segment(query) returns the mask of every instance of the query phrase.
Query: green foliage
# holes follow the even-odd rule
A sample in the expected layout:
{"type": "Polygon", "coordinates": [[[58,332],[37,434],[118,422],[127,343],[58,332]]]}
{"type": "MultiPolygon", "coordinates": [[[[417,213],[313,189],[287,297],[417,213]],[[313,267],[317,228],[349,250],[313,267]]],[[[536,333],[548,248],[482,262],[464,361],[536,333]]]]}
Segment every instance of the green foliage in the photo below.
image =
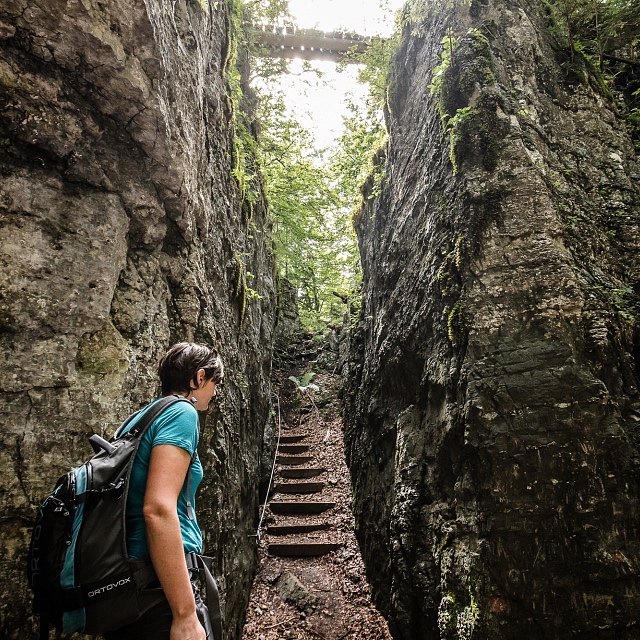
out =
{"type": "Polygon", "coordinates": [[[391,63],[399,44],[399,31],[387,38],[373,37],[364,52],[351,52],[338,66],[338,70],[343,69],[347,64],[358,63],[358,81],[368,87],[368,95],[364,103],[348,102],[347,107],[350,113],[344,123],[345,129],[332,156],[331,170],[336,184],[353,219],[357,219],[363,206],[362,195],[371,198],[380,195],[385,174],[385,163],[383,149],[387,139],[383,113],[385,108],[390,108],[389,97],[391,82],[390,75],[391,63]]]}
{"type": "MultiPolygon", "coordinates": [[[[357,290],[360,279],[360,265],[353,221],[363,202],[363,184],[367,182],[366,197],[375,197],[381,190],[385,173],[383,148],[386,136],[382,114],[387,101],[389,64],[398,39],[375,38],[365,52],[349,54],[349,61],[359,63],[358,79],[369,86],[369,95],[365,105],[350,101],[343,135],[334,147],[323,152],[315,150],[313,137],[288,113],[283,95],[277,87],[278,75],[287,71],[287,63],[259,57],[252,59],[252,65],[260,81],[257,85],[259,126],[258,145],[259,164],[269,212],[274,222],[274,237],[278,274],[292,283],[297,292],[301,320],[308,328],[317,329],[332,321],[341,321],[357,290]]],[[[279,0],[248,0],[245,4],[255,24],[287,24],[290,20],[287,3],[279,0]]],[[[236,162],[236,176],[242,188],[241,177],[250,187],[255,172],[246,163],[236,162]]],[[[252,143],[239,136],[238,157],[252,143]]]]}
{"type": "Polygon", "coordinates": [[[330,169],[316,153],[311,135],[288,114],[282,93],[261,90],[258,110],[261,127],[259,139],[259,152],[268,207],[274,222],[274,237],[279,275],[291,282],[298,292],[298,304],[303,324],[314,329],[329,321],[339,320],[345,312],[344,304],[333,292],[347,292],[358,275],[355,235],[351,226],[344,193],[334,170],[330,169]]]}
{"type": "MultiPolygon", "coordinates": [[[[631,106],[626,117],[626,121],[627,127],[634,141],[637,151],[640,151],[640,107],[631,106]]],[[[633,104],[638,104],[640,101],[640,88],[632,93],[633,104]]]]}
{"type": "Polygon", "coordinates": [[[558,37],[564,39],[573,61],[577,53],[584,55],[589,59],[596,59],[601,72],[605,70],[605,57],[613,51],[620,51],[628,47],[636,48],[640,27],[640,0],[546,0],[553,21],[552,28],[558,37]]]}
{"type": "Polygon", "coordinates": [[[345,130],[332,154],[332,160],[330,168],[332,177],[342,199],[343,204],[349,212],[350,217],[356,218],[362,208],[362,187],[371,175],[373,188],[367,197],[374,197],[379,194],[384,173],[384,163],[377,154],[383,147],[388,134],[382,123],[382,112],[375,108],[375,104],[370,101],[364,105],[351,102],[347,105],[350,115],[344,122],[345,130]]]}
{"type": "Polygon", "coordinates": [[[448,337],[453,346],[459,346],[463,344],[466,331],[466,325],[464,317],[463,307],[461,302],[457,301],[452,308],[448,311],[447,318],[447,329],[448,337]]]}
{"type": "Polygon", "coordinates": [[[640,152],[640,112],[638,107],[640,82],[640,0],[545,0],[552,20],[551,29],[559,41],[568,50],[568,59],[562,64],[569,80],[579,83],[589,81],[605,96],[611,97],[612,87],[624,98],[628,111],[623,114],[636,147],[640,152]]]}
{"type": "Polygon", "coordinates": [[[292,20],[289,11],[288,0],[245,0],[244,6],[253,23],[258,24],[273,25],[292,20]]]}
{"type": "MultiPolygon", "coordinates": [[[[283,94],[277,87],[278,77],[287,68],[256,61],[260,80],[257,84],[259,121],[258,152],[268,208],[274,222],[274,236],[278,274],[292,283],[298,294],[298,304],[302,323],[310,329],[318,329],[330,322],[341,321],[360,279],[360,266],[356,239],[352,221],[362,204],[362,186],[371,174],[369,198],[380,192],[384,175],[384,163],[376,152],[383,146],[386,135],[382,113],[387,94],[386,75],[395,43],[379,38],[373,41],[366,52],[350,54],[351,60],[359,63],[359,81],[369,85],[369,97],[364,105],[351,101],[348,105],[349,115],[346,119],[344,133],[334,147],[323,152],[315,150],[313,137],[288,113],[283,94]]],[[[286,23],[288,14],[278,18],[286,23]]]]}
{"type": "Polygon", "coordinates": [[[614,306],[622,318],[630,322],[635,322],[637,318],[639,310],[637,307],[637,300],[634,294],[633,288],[630,286],[619,288],[613,288],[609,290],[609,297],[614,306]]]}
{"type": "Polygon", "coordinates": [[[492,171],[497,167],[499,152],[502,147],[502,141],[507,129],[505,123],[501,121],[495,113],[500,101],[496,94],[484,94],[478,101],[478,107],[465,107],[457,111],[454,117],[450,119],[447,130],[450,136],[450,158],[455,175],[465,158],[477,158],[486,170],[492,171]]]}
{"type": "Polygon", "coordinates": [[[255,139],[250,132],[250,115],[244,104],[246,96],[243,87],[242,73],[239,67],[239,61],[247,56],[247,41],[243,25],[245,20],[245,14],[241,0],[231,0],[229,7],[229,39],[227,57],[225,64],[225,69],[232,108],[232,120],[234,135],[232,150],[232,164],[231,175],[235,180],[239,190],[239,194],[242,201],[248,200],[249,207],[256,201],[256,193],[253,184],[257,178],[257,172],[255,161],[257,148],[255,139]]]}
{"type": "Polygon", "coordinates": [[[501,144],[502,126],[496,115],[497,97],[482,91],[474,106],[470,106],[471,98],[480,90],[495,83],[493,55],[488,37],[481,29],[471,29],[462,37],[457,37],[450,28],[442,41],[443,47],[440,64],[434,68],[429,89],[436,98],[443,129],[449,135],[450,145],[449,155],[454,173],[457,173],[464,157],[478,156],[486,170],[495,169],[501,144]]]}
{"type": "Polygon", "coordinates": [[[306,371],[303,375],[301,380],[292,375],[287,378],[294,383],[297,391],[301,394],[305,394],[310,390],[317,392],[321,389],[316,385],[311,383],[312,378],[316,375],[313,371],[306,371]]]}
{"type": "Polygon", "coordinates": [[[244,6],[247,17],[245,25],[252,55],[251,62],[253,77],[267,78],[276,77],[288,71],[289,67],[289,61],[282,58],[275,58],[262,54],[254,36],[258,29],[272,27],[276,25],[280,27],[293,27],[293,18],[289,11],[288,0],[244,0],[244,6]]]}
{"type": "Polygon", "coordinates": [[[360,285],[350,291],[349,300],[349,328],[353,330],[357,325],[360,318],[360,314],[362,307],[362,286],[360,282],[360,285]]]}
{"type": "Polygon", "coordinates": [[[353,50],[346,55],[336,68],[341,71],[349,64],[358,64],[358,81],[362,84],[368,85],[369,95],[367,102],[372,111],[384,108],[387,104],[389,83],[388,78],[391,62],[399,44],[399,33],[397,30],[392,36],[385,38],[377,36],[370,39],[365,50],[360,52],[353,50]]]}
{"type": "Polygon", "coordinates": [[[442,40],[443,48],[440,64],[433,69],[432,81],[428,88],[438,99],[438,107],[444,127],[449,119],[455,116],[459,109],[467,107],[470,99],[477,87],[489,86],[495,83],[495,77],[493,72],[494,61],[490,43],[485,33],[478,29],[469,29],[464,37],[457,38],[451,28],[442,40]]]}
{"type": "Polygon", "coordinates": [[[443,94],[443,88],[446,88],[445,77],[450,70],[455,49],[458,45],[458,41],[452,29],[448,29],[447,35],[442,40],[443,49],[441,53],[441,57],[440,64],[433,69],[432,76],[432,80],[429,86],[430,93],[438,96],[439,100],[438,102],[441,118],[446,119],[449,115],[446,106],[446,99],[443,94]]]}

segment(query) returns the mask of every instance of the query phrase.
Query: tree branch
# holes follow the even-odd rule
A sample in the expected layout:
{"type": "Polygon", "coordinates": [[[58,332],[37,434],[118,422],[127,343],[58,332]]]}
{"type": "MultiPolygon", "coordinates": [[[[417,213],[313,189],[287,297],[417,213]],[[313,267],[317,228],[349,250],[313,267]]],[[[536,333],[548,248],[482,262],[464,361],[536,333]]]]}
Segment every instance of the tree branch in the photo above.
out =
{"type": "Polygon", "coordinates": [[[622,63],[625,64],[640,68],[640,61],[634,61],[603,53],[602,56],[604,59],[622,63]]]}

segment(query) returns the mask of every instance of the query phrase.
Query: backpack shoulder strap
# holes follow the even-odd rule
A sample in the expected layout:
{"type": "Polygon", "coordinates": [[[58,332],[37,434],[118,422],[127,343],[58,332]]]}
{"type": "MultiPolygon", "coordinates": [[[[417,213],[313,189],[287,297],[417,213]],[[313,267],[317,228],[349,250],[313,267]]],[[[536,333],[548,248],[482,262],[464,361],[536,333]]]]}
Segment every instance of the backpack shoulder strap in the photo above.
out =
{"type": "Polygon", "coordinates": [[[134,437],[138,437],[142,435],[159,415],[165,411],[170,406],[178,402],[183,401],[190,402],[182,396],[173,395],[171,396],[165,396],[146,409],[143,409],[129,416],[116,432],[114,438],[120,437],[124,428],[137,416],[142,412],[142,414],[136,423],[127,433],[134,437]]]}
{"type": "Polygon", "coordinates": [[[209,614],[213,635],[213,640],[222,640],[223,636],[222,631],[222,623],[219,590],[211,572],[212,566],[212,558],[200,555],[193,552],[186,552],[185,556],[187,568],[197,568],[203,572],[206,588],[206,604],[209,614]]]}

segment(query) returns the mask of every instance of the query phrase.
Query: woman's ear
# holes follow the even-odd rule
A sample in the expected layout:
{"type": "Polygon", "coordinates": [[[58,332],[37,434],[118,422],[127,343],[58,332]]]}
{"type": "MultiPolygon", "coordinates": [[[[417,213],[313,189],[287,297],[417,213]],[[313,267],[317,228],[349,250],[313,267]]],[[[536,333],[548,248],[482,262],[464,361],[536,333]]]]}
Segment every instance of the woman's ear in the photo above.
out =
{"type": "Polygon", "coordinates": [[[198,389],[202,386],[205,381],[206,371],[202,368],[197,371],[196,378],[198,389]]]}

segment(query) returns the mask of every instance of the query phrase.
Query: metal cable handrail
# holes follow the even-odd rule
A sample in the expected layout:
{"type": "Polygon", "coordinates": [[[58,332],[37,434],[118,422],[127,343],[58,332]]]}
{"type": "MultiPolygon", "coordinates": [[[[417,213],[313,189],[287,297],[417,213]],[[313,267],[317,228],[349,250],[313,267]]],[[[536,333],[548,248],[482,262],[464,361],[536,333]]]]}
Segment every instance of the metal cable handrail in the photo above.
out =
{"type": "Polygon", "coordinates": [[[278,394],[274,394],[276,398],[278,417],[278,434],[272,469],[263,507],[258,526],[256,536],[258,542],[260,542],[262,526],[262,524],[267,506],[276,466],[281,434],[281,415],[279,398],[278,394]]]}

